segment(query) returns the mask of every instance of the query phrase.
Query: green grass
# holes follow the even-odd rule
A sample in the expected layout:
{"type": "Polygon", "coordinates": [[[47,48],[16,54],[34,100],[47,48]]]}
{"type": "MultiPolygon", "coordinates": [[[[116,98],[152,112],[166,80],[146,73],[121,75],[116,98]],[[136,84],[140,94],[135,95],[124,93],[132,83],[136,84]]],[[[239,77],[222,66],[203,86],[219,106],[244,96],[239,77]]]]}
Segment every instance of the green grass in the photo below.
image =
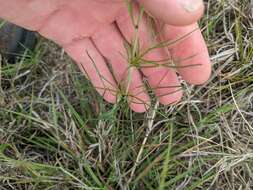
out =
{"type": "MultiPolygon", "coordinates": [[[[177,189],[189,190],[202,189],[253,189],[253,111],[253,62],[253,48],[252,21],[247,14],[249,3],[245,1],[232,4],[225,1],[209,1],[207,14],[200,23],[209,47],[214,69],[213,76],[205,85],[193,87],[183,83],[185,92],[182,102],[176,105],[164,107],[157,104],[155,100],[151,110],[145,114],[133,113],[128,107],[123,95],[116,105],[106,104],[67,56],[61,54],[61,49],[50,42],[41,40],[34,52],[27,52],[18,63],[13,65],[2,62],[0,69],[0,189],[18,189],[22,190],[31,189],[41,190],[48,189],[106,189],[110,190],[117,189],[158,190],[177,189]]],[[[135,50],[129,55],[135,55],[138,50],[138,45],[136,41],[135,50]]]]}

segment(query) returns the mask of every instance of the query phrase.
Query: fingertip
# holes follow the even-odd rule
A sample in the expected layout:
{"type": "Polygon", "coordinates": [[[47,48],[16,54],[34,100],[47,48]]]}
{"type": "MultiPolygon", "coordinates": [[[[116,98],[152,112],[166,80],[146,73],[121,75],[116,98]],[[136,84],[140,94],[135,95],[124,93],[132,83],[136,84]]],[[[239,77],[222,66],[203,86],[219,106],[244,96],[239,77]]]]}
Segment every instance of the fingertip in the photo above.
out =
{"type": "Polygon", "coordinates": [[[107,102],[111,103],[115,103],[117,98],[116,97],[116,84],[105,62],[105,61],[92,42],[89,38],[85,38],[77,41],[73,41],[72,43],[65,46],[64,47],[65,50],[72,59],[76,62],[80,69],[86,77],[89,81],[90,80],[93,85],[97,91],[107,102]]]}
{"type": "Polygon", "coordinates": [[[176,25],[183,26],[195,23],[196,22],[203,16],[205,7],[204,6],[203,0],[178,0],[179,5],[180,3],[180,9],[181,7],[182,11],[180,15],[178,15],[178,18],[180,22],[177,22],[179,23],[174,25],[176,25]]]}
{"type": "Polygon", "coordinates": [[[142,104],[130,103],[130,107],[134,112],[139,113],[143,113],[148,111],[150,107],[150,104],[148,103],[142,104]]]}
{"type": "Polygon", "coordinates": [[[159,97],[159,102],[164,105],[168,105],[175,104],[180,102],[183,96],[183,91],[180,89],[179,89],[175,91],[170,93],[170,94],[159,97]]]}
{"type": "Polygon", "coordinates": [[[116,96],[111,93],[112,92],[105,92],[103,95],[103,99],[107,102],[113,104],[115,104],[117,100],[116,96]]]}
{"type": "Polygon", "coordinates": [[[129,105],[132,110],[137,113],[143,113],[149,110],[151,102],[150,104],[150,98],[146,92],[147,91],[142,91],[144,92],[139,93],[134,96],[129,96],[129,105]]]}
{"type": "MultiPolygon", "coordinates": [[[[195,73],[194,77],[191,75],[189,75],[185,74],[183,78],[190,84],[195,85],[201,85],[208,81],[210,78],[212,71],[211,64],[210,60],[206,60],[206,63],[203,64],[203,68],[201,69],[196,70],[191,73],[195,73]]],[[[189,74],[189,71],[188,72],[189,74]]]]}
{"type": "Polygon", "coordinates": [[[165,1],[157,0],[139,0],[139,1],[144,7],[146,11],[156,18],[163,21],[164,22],[171,25],[180,26],[189,25],[199,20],[202,16],[204,12],[204,5],[203,0],[169,0],[165,1]]]}

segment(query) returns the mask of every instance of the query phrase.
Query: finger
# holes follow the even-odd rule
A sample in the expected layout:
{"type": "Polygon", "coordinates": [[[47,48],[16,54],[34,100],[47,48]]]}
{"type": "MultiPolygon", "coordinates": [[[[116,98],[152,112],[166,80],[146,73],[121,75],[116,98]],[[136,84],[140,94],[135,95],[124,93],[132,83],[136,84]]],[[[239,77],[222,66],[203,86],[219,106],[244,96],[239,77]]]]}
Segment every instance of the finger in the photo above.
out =
{"type": "MultiPolygon", "coordinates": [[[[182,91],[180,86],[180,82],[178,81],[177,76],[173,69],[167,67],[166,63],[161,64],[161,60],[168,60],[170,57],[168,53],[164,48],[157,48],[157,49],[150,51],[146,54],[144,56],[141,62],[142,71],[147,78],[149,83],[151,87],[154,91],[157,97],[162,104],[169,104],[177,102],[181,99],[182,95],[182,91]],[[152,63],[151,65],[146,63],[152,63]]],[[[157,44],[157,38],[150,33],[151,29],[147,23],[146,17],[144,16],[139,24],[137,33],[138,33],[141,48],[140,48],[142,52],[149,48],[155,44],[157,44]]],[[[136,35],[135,27],[133,27],[133,24],[127,10],[122,10],[121,15],[117,19],[117,23],[121,31],[125,37],[128,41],[133,43],[134,39],[136,35]]],[[[133,13],[137,21],[139,16],[138,10],[136,6],[134,6],[133,13]]]]}
{"type": "Polygon", "coordinates": [[[188,82],[192,84],[201,84],[207,81],[211,74],[211,66],[210,59],[207,47],[200,30],[197,25],[198,24],[193,24],[193,25],[181,27],[177,27],[169,25],[164,26],[163,33],[165,40],[170,40],[174,41],[178,40],[179,41],[170,47],[169,46],[170,51],[175,63],[178,67],[177,70],[182,77],[188,82]],[[182,38],[181,41],[179,38],[182,38]]]}
{"type": "MultiPolygon", "coordinates": [[[[163,63],[165,64],[160,66],[159,65],[152,67],[146,66],[148,67],[143,66],[142,70],[144,74],[147,78],[148,82],[151,87],[155,92],[156,96],[159,100],[159,102],[165,105],[167,105],[179,102],[181,100],[183,93],[181,87],[181,85],[179,81],[175,71],[171,68],[170,68],[164,65],[167,63],[163,63]]],[[[164,60],[164,58],[168,59],[168,53],[165,51],[161,49],[157,49],[148,53],[145,57],[145,59],[154,63],[161,62],[159,61],[164,60]]]]}
{"type": "Polygon", "coordinates": [[[84,39],[73,42],[67,46],[63,47],[69,55],[74,59],[80,68],[86,76],[92,83],[99,93],[99,94],[103,96],[105,100],[111,103],[115,103],[116,101],[116,84],[103,58],[97,50],[89,38],[84,39]]]}
{"type": "Polygon", "coordinates": [[[134,111],[138,112],[142,112],[147,111],[148,106],[149,102],[149,98],[143,85],[141,76],[137,69],[133,67],[129,67],[126,50],[124,46],[124,40],[118,30],[114,24],[103,27],[100,31],[99,31],[94,34],[92,38],[97,47],[100,51],[103,56],[108,60],[109,64],[111,64],[114,75],[119,84],[118,85],[123,87],[126,94],[128,95],[130,106],[134,111]]]}
{"type": "Polygon", "coordinates": [[[204,8],[203,1],[201,0],[137,0],[146,8],[144,9],[152,15],[168,24],[175,25],[187,25],[191,24],[195,22],[202,16],[204,8]]]}

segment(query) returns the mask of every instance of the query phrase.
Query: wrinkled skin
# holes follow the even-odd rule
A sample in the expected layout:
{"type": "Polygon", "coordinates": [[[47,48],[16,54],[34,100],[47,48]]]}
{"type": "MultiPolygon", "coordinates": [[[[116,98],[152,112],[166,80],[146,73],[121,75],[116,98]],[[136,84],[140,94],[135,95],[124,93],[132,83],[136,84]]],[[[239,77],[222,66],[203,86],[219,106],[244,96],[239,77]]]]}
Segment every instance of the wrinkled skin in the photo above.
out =
{"type": "Polygon", "coordinates": [[[129,68],[129,64],[126,58],[127,56],[126,49],[124,45],[125,41],[132,42],[135,35],[135,31],[124,0],[15,0],[0,0],[0,17],[31,30],[37,31],[45,37],[52,40],[62,46],[70,56],[74,59],[86,76],[91,81],[98,91],[108,102],[115,103],[119,84],[123,88],[127,91],[130,107],[137,112],[144,112],[148,107],[150,99],[143,85],[143,76],[145,76],[160,102],[166,105],[180,101],[182,94],[179,81],[176,73],[182,76],[182,78],[191,84],[202,84],[209,78],[211,71],[209,56],[205,43],[196,23],[203,13],[203,5],[197,0],[188,0],[201,6],[187,8],[185,3],[187,0],[144,0],[134,1],[134,14],[137,19],[141,3],[144,7],[146,12],[139,26],[138,32],[141,48],[140,52],[144,52],[149,47],[159,43],[159,40],[175,40],[191,32],[191,34],[170,46],[153,50],[146,54],[143,59],[151,61],[156,61],[160,64],[165,64],[160,60],[174,60],[177,69],[166,67],[144,67],[138,69],[134,67],[129,68]],[[150,15],[156,18],[157,26],[157,35],[151,35],[151,28],[147,21],[150,15]],[[110,63],[110,69],[107,67],[110,63]]]}

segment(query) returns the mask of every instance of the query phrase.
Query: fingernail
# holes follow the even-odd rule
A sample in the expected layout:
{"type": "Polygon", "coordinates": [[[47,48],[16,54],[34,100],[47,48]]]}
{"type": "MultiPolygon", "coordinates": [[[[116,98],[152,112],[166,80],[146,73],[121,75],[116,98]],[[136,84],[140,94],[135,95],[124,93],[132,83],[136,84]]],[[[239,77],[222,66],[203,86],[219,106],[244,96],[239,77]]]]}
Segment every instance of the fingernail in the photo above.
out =
{"type": "Polygon", "coordinates": [[[201,0],[180,0],[181,5],[187,12],[191,13],[196,11],[200,9],[203,4],[203,1],[201,0]]]}

